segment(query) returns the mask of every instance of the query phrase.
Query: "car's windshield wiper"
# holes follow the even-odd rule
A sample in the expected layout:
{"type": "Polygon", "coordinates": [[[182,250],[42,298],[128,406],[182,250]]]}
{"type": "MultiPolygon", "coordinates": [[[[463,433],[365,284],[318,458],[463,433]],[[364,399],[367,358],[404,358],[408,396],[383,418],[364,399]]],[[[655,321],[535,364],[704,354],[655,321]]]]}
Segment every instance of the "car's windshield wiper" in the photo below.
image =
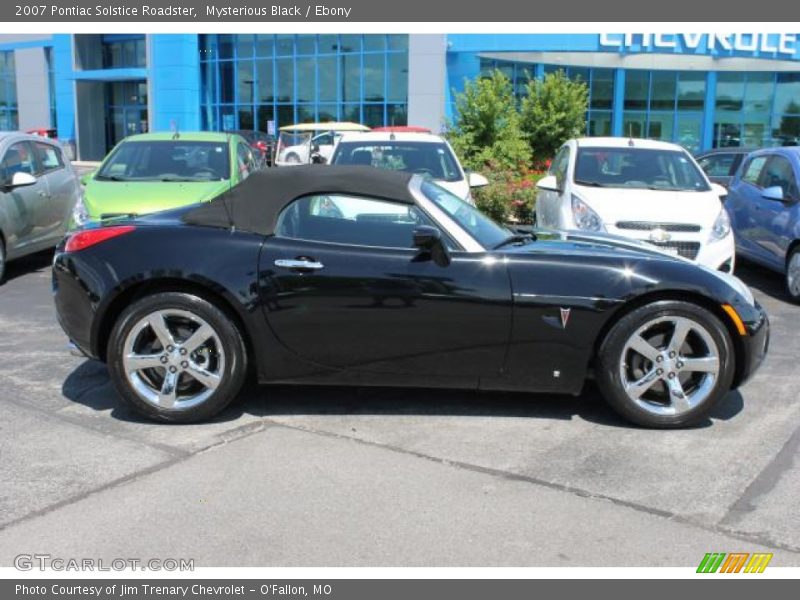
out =
{"type": "Polygon", "coordinates": [[[596,181],[591,181],[579,180],[577,179],[573,182],[579,185],[589,186],[596,187],[607,187],[607,185],[596,181]]]}
{"type": "Polygon", "coordinates": [[[106,176],[104,175],[99,175],[94,178],[101,180],[105,180],[119,182],[129,181],[129,179],[115,175],[106,176]]]}
{"type": "Polygon", "coordinates": [[[172,177],[165,177],[160,179],[163,182],[184,182],[199,181],[196,179],[186,178],[172,177]]]}
{"type": "Polygon", "coordinates": [[[531,234],[522,234],[519,233],[511,235],[498,244],[493,247],[494,250],[499,249],[510,244],[520,243],[519,244],[535,240],[535,235],[531,234]]]}

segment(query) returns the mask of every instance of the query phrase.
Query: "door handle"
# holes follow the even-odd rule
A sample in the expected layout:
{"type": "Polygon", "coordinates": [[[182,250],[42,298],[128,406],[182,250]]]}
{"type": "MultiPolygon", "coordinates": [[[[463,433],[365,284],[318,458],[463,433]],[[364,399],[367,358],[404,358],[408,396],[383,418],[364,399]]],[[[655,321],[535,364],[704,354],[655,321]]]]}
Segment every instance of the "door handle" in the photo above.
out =
{"type": "Polygon", "coordinates": [[[38,194],[41,197],[50,197],[50,194],[44,191],[39,191],[38,194]]]}
{"type": "Polygon", "coordinates": [[[306,259],[278,259],[274,261],[275,266],[285,269],[303,271],[307,270],[310,271],[323,269],[324,265],[317,261],[306,259]]]}

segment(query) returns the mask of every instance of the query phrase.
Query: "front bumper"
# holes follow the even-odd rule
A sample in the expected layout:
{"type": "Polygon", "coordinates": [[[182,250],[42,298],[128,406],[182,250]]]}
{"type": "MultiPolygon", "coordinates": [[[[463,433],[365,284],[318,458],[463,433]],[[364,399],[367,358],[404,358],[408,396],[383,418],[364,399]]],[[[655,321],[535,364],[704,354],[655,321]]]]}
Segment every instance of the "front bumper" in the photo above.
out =
{"type": "Polygon", "coordinates": [[[737,375],[734,388],[744,384],[758,369],[766,357],[769,348],[770,334],[770,326],[767,314],[757,302],[750,318],[745,322],[747,335],[738,337],[740,344],[740,363],[737,367],[737,375]]]}

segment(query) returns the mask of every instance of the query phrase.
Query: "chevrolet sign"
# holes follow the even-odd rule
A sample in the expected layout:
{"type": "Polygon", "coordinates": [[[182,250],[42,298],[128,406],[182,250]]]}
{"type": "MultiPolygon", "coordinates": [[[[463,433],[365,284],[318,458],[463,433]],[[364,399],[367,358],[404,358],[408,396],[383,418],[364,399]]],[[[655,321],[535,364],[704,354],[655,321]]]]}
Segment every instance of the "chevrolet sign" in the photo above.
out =
{"type": "Polygon", "coordinates": [[[621,50],[644,52],[650,50],[674,51],[678,50],[713,53],[732,52],[795,56],[797,41],[797,34],[785,33],[776,34],[756,33],[630,33],[621,34],[601,33],[599,45],[605,48],[615,48],[621,50]]]}

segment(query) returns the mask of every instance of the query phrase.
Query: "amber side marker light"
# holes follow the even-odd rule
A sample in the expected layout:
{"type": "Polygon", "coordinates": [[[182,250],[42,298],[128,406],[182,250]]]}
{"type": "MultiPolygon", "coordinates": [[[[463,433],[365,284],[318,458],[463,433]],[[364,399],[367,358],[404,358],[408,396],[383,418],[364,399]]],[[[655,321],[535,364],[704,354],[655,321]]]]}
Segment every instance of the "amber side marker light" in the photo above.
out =
{"type": "Polygon", "coordinates": [[[726,312],[733,322],[738,332],[742,336],[747,336],[747,331],[745,325],[736,311],[731,305],[727,304],[723,304],[722,309],[726,312]]]}

